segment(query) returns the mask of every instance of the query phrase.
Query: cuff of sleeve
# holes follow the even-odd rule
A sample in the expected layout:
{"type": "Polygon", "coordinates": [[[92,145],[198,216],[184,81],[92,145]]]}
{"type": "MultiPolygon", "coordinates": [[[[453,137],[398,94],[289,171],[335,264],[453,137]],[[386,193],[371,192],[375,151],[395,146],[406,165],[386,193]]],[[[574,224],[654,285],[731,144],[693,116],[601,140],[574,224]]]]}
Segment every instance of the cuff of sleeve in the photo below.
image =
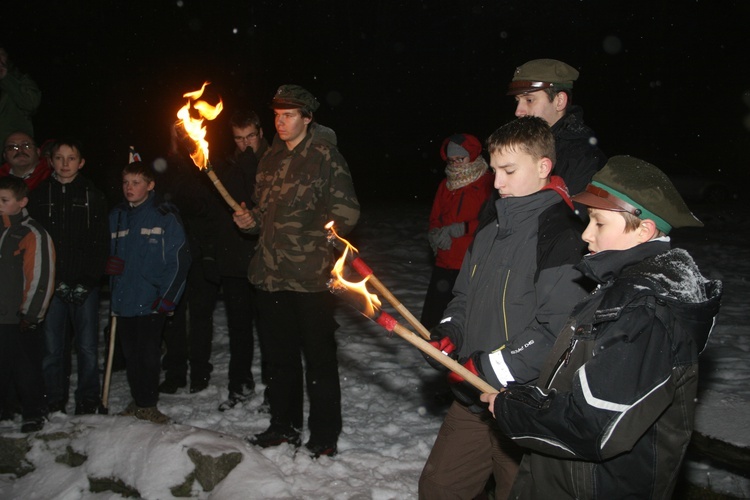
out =
{"type": "Polygon", "coordinates": [[[507,387],[510,382],[514,382],[515,380],[507,364],[504,359],[502,350],[497,350],[491,353],[486,353],[481,356],[481,368],[488,382],[495,387],[507,387]]]}

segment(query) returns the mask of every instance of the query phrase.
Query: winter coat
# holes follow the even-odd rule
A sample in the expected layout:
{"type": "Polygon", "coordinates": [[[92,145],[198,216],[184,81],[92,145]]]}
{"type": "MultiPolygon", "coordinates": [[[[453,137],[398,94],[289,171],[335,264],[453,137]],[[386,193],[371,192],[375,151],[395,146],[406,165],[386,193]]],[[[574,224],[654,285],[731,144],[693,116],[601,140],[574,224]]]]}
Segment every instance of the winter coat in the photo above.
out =
{"type": "Polygon", "coordinates": [[[30,323],[36,324],[43,320],[54,290],[55,266],[55,253],[52,239],[40,224],[29,217],[27,210],[23,209],[18,215],[2,215],[2,232],[0,232],[0,303],[0,324],[19,324],[21,317],[30,323]]]}
{"type": "Polygon", "coordinates": [[[584,244],[581,239],[582,223],[574,214],[561,179],[553,177],[549,187],[529,196],[500,198],[495,203],[497,217],[495,222],[480,229],[464,260],[454,288],[454,297],[446,310],[440,327],[453,339],[458,349],[459,358],[464,358],[478,351],[482,352],[482,366],[488,382],[498,388],[510,382],[524,383],[536,380],[543,363],[571,309],[587,292],[581,282],[581,272],[574,269],[584,252],[584,244]]]}
{"type": "Polygon", "coordinates": [[[466,222],[466,232],[464,236],[453,238],[450,249],[446,250],[438,249],[435,261],[436,266],[448,269],[460,269],[465,254],[472,241],[479,224],[478,217],[482,206],[492,192],[494,179],[493,175],[488,172],[469,185],[453,190],[447,188],[447,179],[443,179],[438,188],[431,211],[429,223],[429,229],[440,228],[458,222],[466,222]]]}
{"type": "Polygon", "coordinates": [[[511,497],[518,498],[670,498],[693,428],[698,376],[698,354],[704,347],[719,308],[722,283],[704,279],[689,254],[681,249],[669,250],[669,238],[662,238],[622,251],[607,251],[587,256],[579,267],[601,286],[576,307],[566,328],[562,331],[539,380],[539,387],[515,386],[495,399],[495,412],[500,429],[529,451],[524,457],[511,497]]]}
{"type": "Polygon", "coordinates": [[[27,75],[22,73],[16,68],[11,67],[4,78],[0,79],[0,140],[3,144],[9,135],[16,132],[23,132],[34,138],[34,132],[31,117],[36,111],[41,101],[41,91],[33,80],[27,75]]]}
{"type": "Polygon", "coordinates": [[[281,291],[316,292],[325,291],[335,257],[332,248],[328,243],[325,225],[330,221],[334,222],[337,233],[344,236],[353,229],[359,218],[360,210],[347,163],[336,147],[336,136],[333,130],[313,122],[302,140],[291,152],[277,134],[270,150],[260,161],[253,199],[254,206],[251,212],[258,224],[254,230],[260,232],[257,250],[251,260],[248,275],[253,285],[270,292],[281,291]]]}
{"type": "Polygon", "coordinates": [[[607,159],[603,152],[597,146],[597,141],[594,131],[583,122],[583,108],[573,105],[567,110],[566,114],[551,127],[555,142],[556,159],[552,173],[563,178],[571,195],[577,194],[584,191],[594,174],[603,167],[607,159]]]}
{"type": "MultiPolygon", "coordinates": [[[[46,157],[40,159],[37,165],[30,174],[23,178],[29,189],[29,191],[33,191],[35,189],[52,174],[53,170],[46,157]]],[[[10,175],[11,166],[6,161],[0,168],[0,177],[4,177],[10,175]]]]}
{"type": "Polygon", "coordinates": [[[60,184],[54,175],[44,181],[30,194],[27,208],[31,216],[45,227],[53,239],[57,255],[56,266],[56,285],[64,281],[71,289],[80,284],[90,288],[98,286],[104,271],[104,267],[109,251],[108,209],[105,195],[87,178],[79,174],[68,184],[60,184]]]}
{"type": "Polygon", "coordinates": [[[111,233],[110,254],[124,259],[124,271],[119,275],[112,276],[110,285],[112,314],[119,316],[133,317],[152,313],[154,302],[161,298],[177,303],[183,294],[191,258],[181,220],[174,205],[157,202],[154,192],[150,192],[148,199],[136,207],[132,207],[126,202],[121,203],[110,212],[109,225],[111,233]]]}

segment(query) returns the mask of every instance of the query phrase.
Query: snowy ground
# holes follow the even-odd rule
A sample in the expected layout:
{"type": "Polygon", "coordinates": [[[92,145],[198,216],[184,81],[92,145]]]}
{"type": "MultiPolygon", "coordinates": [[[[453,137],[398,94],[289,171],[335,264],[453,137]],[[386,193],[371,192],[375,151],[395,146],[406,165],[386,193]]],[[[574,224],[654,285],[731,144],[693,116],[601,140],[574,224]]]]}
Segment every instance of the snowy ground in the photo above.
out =
{"type": "MultiPolygon", "coordinates": [[[[223,305],[216,309],[212,362],[215,366],[209,389],[191,396],[185,388],[174,395],[162,395],[158,406],[179,424],[157,426],[127,417],[101,416],[76,417],[59,413],[53,414],[44,433],[84,426],[87,430],[76,438],[73,448],[90,456],[85,464],[75,469],[55,462],[37,446],[29,455],[38,470],[17,480],[8,475],[0,476],[0,498],[80,499],[104,499],[123,498],[116,493],[89,493],[87,475],[105,475],[115,469],[147,498],[171,498],[170,489],[192,469],[183,448],[197,443],[215,452],[240,450],[244,460],[211,495],[194,488],[195,498],[266,498],[393,499],[416,498],[418,478],[442,420],[445,407],[434,397],[433,373],[417,350],[398,336],[389,337],[385,331],[343,304],[337,313],[339,353],[344,424],[337,457],[315,460],[284,445],[262,451],[246,444],[242,438],[266,429],[269,416],[255,412],[262,400],[260,387],[254,400],[223,414],[215,410],[227,394],[228,338],[223,305]]],[[[750,239],[746,214],[713,215],[714,210],[695,212],[707,222],[707,229],[675,234],[674,243],[690,250],[706,275],[724,280],[725,292],[719,324],[702,359],[702,387],[750,397],[750,327],[747,310],[750,287],[750,239]]],[[[364,206],[361,224],[350,237],[363,259],[387,288],[418,317],[430,274],[431,257],[425,234],[429,206],[404,203],[393,206],[364,206]]],[[[750,479],[727,472],[713,464],[690,460],[685,469],[691,481],[739,497],[750,497],[750,479]]],[[[113,374],[110,406],[112,415],[125,407],[130,400],[124,371],[113,374]]],[[[4,436],[18,435],[19,421],[0,428],[4,436]]],[[[102,321],[106,320],[107,304],[102,303],[102,321]]],[[[399,318],[388,304],[383,308],[399,318]]]]}

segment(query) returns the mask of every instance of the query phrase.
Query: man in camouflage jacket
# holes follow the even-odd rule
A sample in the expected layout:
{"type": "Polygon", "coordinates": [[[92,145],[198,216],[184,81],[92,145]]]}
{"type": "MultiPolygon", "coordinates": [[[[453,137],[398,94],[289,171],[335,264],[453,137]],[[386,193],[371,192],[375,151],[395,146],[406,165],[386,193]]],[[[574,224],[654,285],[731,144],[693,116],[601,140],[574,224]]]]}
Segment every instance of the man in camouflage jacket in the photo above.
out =
{"type": "Polygon", "coordinates": [[[314,456],[335,454],[342,425],[338,371],[334,333],[337,326],[333,316],[334,300],[326,286],[335,257],[327,242],[325,224],[333,220],[338,234],[345,235],[353,229],[359,219],[359,205],[346,161],[336,147],[336,135],[332,130],[313,122],[313,113],[320,104],[307,90],[295,85],[282,85],[272,101],[277,133],[269,152],[259,163],[253,200],[254,208],[235,213],[235,222],[246,231],[259,234],[258,246],[249,266],[249,280],[257,290],[260,330],[267,353],[271,423],[269,429],[249,439],[252,444],[265,447],[288,443],[299,447],[303,416],[303,372],[300,352],[306,360],[304,373],[310,404],[308,423],[311,437],[306,446],[314,456]]]}

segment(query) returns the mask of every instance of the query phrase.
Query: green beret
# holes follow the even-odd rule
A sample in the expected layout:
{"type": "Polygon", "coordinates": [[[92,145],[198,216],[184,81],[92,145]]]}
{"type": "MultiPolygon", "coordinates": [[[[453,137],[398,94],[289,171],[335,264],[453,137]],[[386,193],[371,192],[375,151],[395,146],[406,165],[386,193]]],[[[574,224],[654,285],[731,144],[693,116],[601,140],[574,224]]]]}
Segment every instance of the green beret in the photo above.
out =
{"type": "Polygon", "coordinates": [[[279,87],[271,103],[271,109],[288,109],[303,108],[310,112],[316,111],[320,104],[312,94],[301,86],[291,84],[287,84],[279,87]]]}
{"type": "Polygon", "coordinates": [[[574,201],[593,208],[631,213],[642,219],[652,219],[658,228],[667,235],[672,228],[689,227],[702,227],[703,225],[691,212],[670,180],[663,172],[653,165],[643,160],[628,156],[615,156],[610,158],[603,168],[595,174],[585,191],[572,197],[574,201]]]}
{"type": "Polygon", "coordinates": [[[556,89],[573,89],[573,82],[579,77],[579,72],[574,68],[564,62],[552,59],[537,59],[528,62],[516,68],[513,78],[508,88],[507,95],[517,95],[549,88],[556,89]]]}

